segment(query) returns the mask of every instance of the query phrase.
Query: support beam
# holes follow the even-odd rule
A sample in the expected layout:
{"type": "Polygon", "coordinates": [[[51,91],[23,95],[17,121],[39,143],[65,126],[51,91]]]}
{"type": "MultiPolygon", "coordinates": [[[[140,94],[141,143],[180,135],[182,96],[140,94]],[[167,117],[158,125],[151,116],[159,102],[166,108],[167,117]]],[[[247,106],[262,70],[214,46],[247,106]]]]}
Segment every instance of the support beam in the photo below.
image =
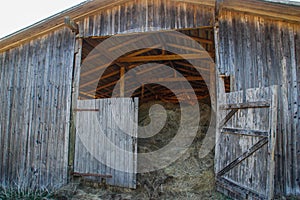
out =
{"type": "Polygon", "coordinates": [[[266,101],[260,101],[262,102],[257,101],[259,102],[250,102],[242,103],[232,104],[228,104],[220,105],[220,109],[223,110],[240,109],[257,108],[266,108],[270,107],[270,103],[266,101]]]}
{"type": "Polygon", "coordinates": [[[200,76],[190,76],[186,77],[175,77],[165,78],[161,78],[149,79],[145,81],[152,83],[165,82],[177,82],[192,81],[203,81],[203,78],[200,76]]]}
{"type": "Polygon", "coordinates": [[[126,56],[127,57],[132,57],[145,53],[157,48],[158,48],[162,45],[160,44],[156,45],[155,45],[150,48],[147,48],[139,50],[133,53],[126,56]]]}
{"type": "MultiPolygon", "coordinates": [[[[116,75],[119,74],[119,71],[114,71],[111,73],[101,77],[101,80],[104,80],[105,79],[116,75]]],[[[89,81],[81,85],[80,84],[80,88],[86,87],[87,86],[96,82],[99,82],[99,79],[96,79],[89,81]]]]}
{"type": "Polygon", "coordinates": [[[77,34],[79,33],[79,29],[78,24],[75,23],[70,17],[71,16],[66,16],[64,20],[65,25],[72,30],[72,32],[76,33],[77,34]]]}
{"type": "Polygon", "coordinates": [[[223,169],[217,173],[217,177],[221,177],[222,176],[228,172],[244,160],[250,156],[265,145],[266,144],[268,143],[268,138],[264,138],[260,140],[248,150],[245,152],[240,156],[234,160],[223,169]]]}
{"type": "Polygon", "coordinates": [[[169,61],[176,60],[193,59],[200,59],[207,58],[207,56],[204,52],[204,54],[187,54],[169,55],[164,55],[146,56],[126,57],[123,57],[119,59],[118,58],[118,62],[125,63],[139,62],[143,62],[160,61],[169,61]]]}
{"type": "Polygon", "coordinates": [[[230,128],[224,127],[226,128],[222,128],[221,131],[223,133],[237,135],[249,136],[260,137],[268,137],[268,131],[256,130],[251,130],[236,128],[230,128]]]}
{"type": "Polygon", "coordinates": [[[126,67],[122,66],[120,68],[120,97],[124,97],[125,83],[125,75],[124,77],[125,73],[125,68],[126,67]]]}

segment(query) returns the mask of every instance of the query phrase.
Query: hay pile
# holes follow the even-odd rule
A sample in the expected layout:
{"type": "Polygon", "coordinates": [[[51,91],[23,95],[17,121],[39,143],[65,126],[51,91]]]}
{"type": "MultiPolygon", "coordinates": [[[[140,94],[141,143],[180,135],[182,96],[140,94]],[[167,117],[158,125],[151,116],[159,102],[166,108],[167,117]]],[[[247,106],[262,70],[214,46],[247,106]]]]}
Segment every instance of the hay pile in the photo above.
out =
{"type": "MultiPolygon", "coordinates": [[[[206,104],[200,104],[200,118],[199,129],[195,138],[192,144],[186,153],[176,161],[166,168],[154,172],[138,174],[138,187],[144,188],[147,192],[150,198],[158,199],[167,196],[180,199],[180,197],[184,197],[189,196],[189,199],[194,199],[193,196],[198,196],[205,193],[209,196],[214,189],[214,173],[213,168],[214,152],[210,152],[206,157],[200,159],[198,153],[210,121],[210,106],[206,104]]],[[[143,153],[158,149],[170,142],[177,132],[179,127],[181,114],[180,109],[187,109],[191,113],[190,118],[186,120],[186,124],[194,120],[193,115],[194,111],[191,106],[187,105],[183,108],[181,108],[177,105],[168,103],[156,102],[151,102],[141,106],[139,112],[139,125],[142,126],[150,123],[150,119],[148,113],[149,108],[154,104],[158,103],[166,109],[167,115],[167,122],[161,131],[153,137],[145,139],[138,139],[138,151],[143,153]]],[[[155,117],[160,117],[159,115],[155,117]]]]}

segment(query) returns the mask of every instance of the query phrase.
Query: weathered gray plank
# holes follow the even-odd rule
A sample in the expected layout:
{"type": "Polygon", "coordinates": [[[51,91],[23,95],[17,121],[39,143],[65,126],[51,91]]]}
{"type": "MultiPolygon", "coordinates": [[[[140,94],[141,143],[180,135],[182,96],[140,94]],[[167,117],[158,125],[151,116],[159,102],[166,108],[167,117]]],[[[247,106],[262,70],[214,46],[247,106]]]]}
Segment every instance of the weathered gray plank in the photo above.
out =
{"type": "Polygon", "coordinates": [[[0,69],[0,82],[2,83],[0,100],[2,112],[0,114],[1,123],[0,128],[1,143],[0,170],[0,182],[7,185],[24,184],[24,187],[47,187],[49,188],[58,187],[66,183],[67,155],[68,137],[68,126],[70,105],[68,100],[71,93],[70,85],[73,66],[73,46],[74,35],[67,29],[61,29],[11,50],[1,54],[0,69]]]}
{"type": "Polygon", "coordinates": [[[255,130],[251,130],[236,128],[227,128],[225,127],[221,129],[221,132],[231,134],[243,135],[248,136],[264,137],[268,137],[268,133],[267,131],[255,130]]]}
{"type": "Polygon", "coordinates": [[[76,124],[77,134],[76,138],[74,170],[76,172],[90,174],[99,174],[113,176],[105,181],[107,184],[133,188],[136,187],[136,158],[137,154],[127,154],[126,151],[129,152],[136,153],[136,149],[134,147],[136,140],[134,140],[137,136],[137,117],[138,111],[137,109],[138,103],[137,99],[125,98],[113,98],[109,99],[78,100],[77,105],[77,109],[83,110],[76,113],[76,124]],[[126,171],[122,171],[113,168],[108,164],[111,163],[126,171]],[[124,150],[123,152],[116,150],[116,146],[124,150]],[[100,112],[94,112],[95,108],[100,112]]]}
{"type": "Polygon", "coordinates": [[[185,2],[181,2],[168,0],[138,0],[136,1],[130,1],[111,7],[104,9],[93,15],[86,17],[78,22],[79,24],[79,35],[85,37],[112,35],[131,31],[140,32],[158,30],[186,28],[193,28],[203,26],[212,26],[214,21],[214,10],[213,6],[203,5],[185,2]]]}
{"type": "MultiPolygon", "coordinates": [[[[268,102],[274,102],[270,98],[276,92],[269,88],[259,88],[255,89],[248,89],[246,92],[246,103],[242,103],[244,98],[242,92],[235,92],[226,94],[226,98],[218,101],[228,102],[229,106],[219,106],[222,108],[230,108],[232,105],[234,109],[241,108],[233,115],[230,114],[231,118],[227,123],[223,131],[221,128],[219,131],[234,133],[236,134],[218,134],[216,148],[216,156],[220,155],[216,164],[217,173],[219,176],[223,176],[227,179],[239,184],[250,191],[255,191],[263,196],[272,198],[271,193],[272,195],[273,188],[269,185],[274,183],[271,177],[273,173],[274,176],[274,159],[269,158],[269,155],[274,154],[274,146],[276,139],[274,138],[266,137],[259,141],[257,137],[249,137],[249,135],[258,136],[269,135],[270,126],[276,126],[276,121],[273,116],[277,117],[277,113],[269,113],[270,108],[273,104],[268,102]],[[275,120],[275,124],[269,123],[269,120],[275,120]],[[269,142],[269,147],[268,149],[265,144],[269,142]],[[257,105],[253,102],[256,100],[258,101],[257,105]],[[265,175],[269,173],[269,176],[265,175]]],[[[274,107],[275,111],[272,112],[277,112],[277,108],[274,107]]],[[[275,101],[273,106],[277,105],[275,101]]],[[[272,130],[274,134],[277,132],[272,130]]],[[[222,126],[224,124],[218,124],[222,126]]]]}
{"type": "MultiPolygon", "coordinates": [[[[300,194],[299,177],[299,134],[299,107],[300,103],[299,92],[299,24],[291,24],[287,22],[278,21],[239,12],[224,10],[220,15],[220,41],[219,49],[220,55],[219,68],[222,73],[227,73],[232,77],[231,90],[233,91],[240,90],[244,84],[246,89],[250,87],[266,87],[272,85],[280,85],[279,93],[278,122],[277,121],[278,134],[276,146],[277,152],[275,153],[276,169],[276,177],[275,175],[276,186],[275,190],[277,194],[300,194]],[[233,50],[231,54],[230,46],[233,50]]],[[[253,124],[258,121],[253,118],[253,124]]]]}

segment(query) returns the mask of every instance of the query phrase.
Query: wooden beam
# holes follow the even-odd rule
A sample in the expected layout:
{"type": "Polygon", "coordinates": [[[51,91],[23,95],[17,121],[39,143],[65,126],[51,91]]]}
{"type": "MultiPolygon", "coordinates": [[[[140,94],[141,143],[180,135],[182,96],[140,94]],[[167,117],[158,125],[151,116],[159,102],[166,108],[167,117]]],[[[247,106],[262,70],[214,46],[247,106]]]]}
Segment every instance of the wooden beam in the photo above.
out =
{"type": "MultiPolygon", "coordinates": [[[[141,40],[149,36],[149,34],[143,34],[145,35],[135,37],[131,37],[133,38],[129,40],[128,41],[121,44],[113,47],[107,50],[110,52],[114,51],[123,47],[124,46],[129,45],[127,44],[133,43],[139,40],[141,40]]],[[[126,35],[130,37],[132,36],[128,35],[126,35]]]]}
{"type": "Polygon", "coordinates": [[[171,43],[167,43],[168,46],[180,49],[182,49],[197,53],[203,53],[207,51],[204,49],[199,49],[188,47],[175,44],[171,43]]]}
{"type": "Polygon", "coordinates": [[[142,95],[141,97],[143,100],[144,96],[144,90],[145,92],[144,88],[145,90],[145,85],[143,83],[142,88],[141,95],[142,95]]]}
{"type": "MultiPolygon", "coordinates": [[[[172,78],[174,77],[166,78],[162,78],[150,79],[146,79],[142,81],[139,80],[135,77],[130,77],[128,76],[124,79],[127,80],[133,78],[139,82],[147,82],[152,83],[165,82],[169,82],[192,81],[203,81],[203,78],[201,76],[197,76],[193,77],[193,76],[188,77],[184,77],[172,78]]],[[[116,80],[116,81],[111,82],[105,85],[101,86],[96,89],[96,91],[100,91],[100,90],[111,86],[117,83],[120,80],[116,80]]],[[[87,93],[95,92],[93,89],[92,91],[88,91],[87,93]]],[[[148,89],[147,86],[146,88],[148,89]]]]}
{"type": "Polygon", "coordinates": [[[106,63],[106,64],[96,67],[95,67],[92,69],[88,71],[81,73],[81,77],[86,76],[93,73],[97,72],[99,70],[109,67],[111,63],[106,63]]]}
{"type": "MultiPolygon", "coordinates": [[[[180,65],[191,68],[195,69],[199,69],[205,71],[210,72],[210,67],[205,67],[195,66],[191,64],[183,62],[177,61],[176,60],[175,64],[180,65]]],[[[210,64],[212,63],[207,63],[210,64]]]]}
{"type": "Polygon", "coordinates": [[[110,175],[99,174],[85,173],[73,172],[72,175],[77,176],[87,177],[90,176],[96,177],[107,178],[112,178],[112,175],[108,174],[110,175]]]}
{"type": "MultiPolygon", "coordinates": [[[[201,92],[205,90],[203,89],[199,89],[201,88],[195,89],[190,89],[183,88],[179,89],[176,89],[172,90],[173,91],[175,91],[179,93],[184,92],[188,93],[195,92],[201,92]]],[[[171,92],[171,90],[164,90],[160,90],[160,92],[164,93],[168,93],[171,92]]]]}
{"type": "Polygon", "coordinates": [[[250,102],[244,103],[230,104],[226,104],[220,105],[220,109],[225,110],[236,109],[240,109],[257,108],[265,108],[270,107],[270,103],[266,101],[259,101],[257,102],[250,102]]]}
{"type": "Polygon", "coordinates": [[[142,62],[159,61],[168,61],[177,60],[194,59],[200,59],[207,58],[207,56],[206,55],[196,54],[180,54],[178,55],[165,55],[145,56],[127,57],[123,57],[118,59],[117,61],[122,63],[127,62],[131,63],[134,62],[142,62]]]}
{"type": "Polygon", "coordinates": [[[165,65],[166,64],[159,64],[155,66],[152,66],[151,64],[151,66],[135,73],[138,75],[140,75],[147,72],[157,69],[165,65]]]}
{"type": "Polygon", "coordinates": [[[239,135],[247,136],[262,137],[268,137],[268,131],[256,130],[251,130],[236,128],[230,128],[224,127],[226,128],[222,128],[221,131],[223,133],[239,135]]]}
{"type": "Polygon", "coordinates": [[[149,48],[142,49],[135,52],[126,56],[127,57],[132,57],[145,53],[157,48],[161,46],[161,44],[157,44],[159,45],[155,45],[149,48]]]}
{"type": "Polygon", "coordinates": [[[77,34],[79,33],[79,29],[78,24],[75,23],[74,20],[71,19],[70,16],[66,16],[64,20],[65,25],[73,31],[71,32],[73,32],[77,34]]]}
{"type": "Polygon", "coordinates": [[[264,146],[264,145],[268,143],[268,138],[264,138],[260,140],[255,144],[248,150],[242,154],[242,155],[235,159],[227,165],[227,166],[217,173],[217,177],[221,177],[222,176],[226,173],[228,172],[244,160],[253,154],[258,150],[264,146]]]}
{"type": "Polygon", "coordinates": [[[166,82],[176,82],[193,81],[203,81],[203,78],[200,76],[189,76],[187,77],[172,77],[162,78],[148,79],[144,80],[151,83],[166,82]]]}
{"type": "Polygon", "coordinates": [[[80,91],[80,94],[90,97],[94,99],[95,97],[95,95],[93,95],[87,92],[80,91]]]}
{"type": "Polygon", "coordinates": [[[181,101],[188,100],[186,101],[191,100],[199,100],[209,97],[209,93],[208,95],[199,96],[198,95],[196,99],[192,99],[192,98],[189,99],[181,97],[176,97],[176,96],[169,98],[166,97],[165,100],[177,100],[175,99],[179,100],[183,100],[181,101]]]}
{"type": "Polygon", "coordinates": [[[203,38],[193,36],[185,35],[175,34],[172,32],[171,32],[167,34],[174,36],[178,38],[178,37],[184,39],[189,40],[189,38],[201,43],[210,44],[210,45],[214,44],[213,40],[211,40],[203,38]]]}
{"type": "Polygon", "coordinates": [[[218,191],[225,194],[229,192],[235,195],[233,196],[237,199],[249,199],[249,196],[253,197],[250,199],[267,199],[265,195],[260,194],[252,190],[250,190],[246,187],[244,187],[240,184],[236,184],[236,183],[228,179],[221,177],[217,177],[216,180],[217,191],[218,191]]]}
{"type": "MultiPolygon", "coordinates": [[[[104,76],[102,76],[100,80],[104,80],[105,79],[113,76],[119,74],[119,70],[118,72],[117,70],[113,72],[104,76]]],[[[99,79],[94,79],[96,80],[92,80],[81,85],[80,84],[80,88],[82,88],[87,86],[93,83],[98,82],[99,82],[99,79]]]]}
{"type": "Polygon", "coordinates": [[[121,67],[120,68],[120,97],[124,97],[125,85],[125,76],[124,78],[125,72],[125,67],[123,66],[121,67]]]}
{"type": "Polygon", "coordinates": [[[232,117],[238,110],[239,109],[232,109],[225,117],[221,122],[220,121],[219,127],[223,127],[232,117]]]}

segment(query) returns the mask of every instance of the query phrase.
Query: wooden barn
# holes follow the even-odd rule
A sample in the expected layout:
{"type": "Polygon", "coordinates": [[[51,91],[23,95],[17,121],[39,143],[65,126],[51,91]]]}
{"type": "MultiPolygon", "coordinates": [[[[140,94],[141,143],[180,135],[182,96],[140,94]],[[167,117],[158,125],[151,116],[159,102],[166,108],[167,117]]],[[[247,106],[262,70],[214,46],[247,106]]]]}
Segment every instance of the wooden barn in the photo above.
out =
{"type": "MultiPolygon", "coordinates": [[[[187,101],[209,99],[215,114],[217,125],[215,131],[215,173],[217,190],[235,199],[271,199],[276,195],[300,195],[300,3],[287,1],[239,0],[92,0],[83,3],[8,36],[0,40],[0,181],[3,186],[16,184],[34,187],[58,188],[67,183],[73,175],[97,174],[106,179],[109,184],[132,188],[136,188],[137,154],[117,154],[113,152],[102,152],[94,146],[90,150],[97,154],[105,154],[105,159],[115,159],[118,165],[127,168],[126,172],[116,171],[107,174],[108,168],[96,162],[82,143],[93,145],[93,133],[97,131],[96,123],[89,113],[98,113],[103,129],[112,129],[115,125],[109,124],[113,112],[118,112],[121,120],[131,131],[132,135],[118,138],[118,145],[128,151],[136,152],[137,127],[127,118],[137,119],[138,103],[156,99],[177,104],[180,98],[187,101]],[[103,53],[97,47],[112,37],[120,43],[109,43],[106,56],[90,59],[95,55],[103,53]],[[135,89],[135,83],[144,82],[148,73],[161,76],[135,89]],[[155,82],[164,83],[175,83],[179,97],[175,95],[173,90],[158,84],[151,84],[155,82]],[[203,49],[192,48],[188,41],[179,45],[186,37],[201,45],[203,49]],[[140,65],[145,65],[128,79],[121,77],[127,72],[134,69],[140,65]],[[170,76],[161,69],[166,65],[174,69],[174,76],[170,76]],[[129,99],[124,88],[131,84],[134,89],[129,99]],[[111,51],[126,52],[115,58],[109,55],[111,51]],[[80,131],[85,134],[89,141],[81,141],[78,135],[80,131]],[[185,79],[191,84],[190,90],[183,85],[185,79]],[[117,98],[113,98],[117,82],[118,86],[117,98]],[[102,76],[98,76],[97,70],[103,70],[102,76]],[[167,35],[163,41],[159,35],[167,35]],[[172,47],[172,52],[164,47],[172,47]],[[153,63],[147,67],[146,63],[153,63]]],[[[109,144],[102,142],[104,146],[109,149],[109,144]]]]}

